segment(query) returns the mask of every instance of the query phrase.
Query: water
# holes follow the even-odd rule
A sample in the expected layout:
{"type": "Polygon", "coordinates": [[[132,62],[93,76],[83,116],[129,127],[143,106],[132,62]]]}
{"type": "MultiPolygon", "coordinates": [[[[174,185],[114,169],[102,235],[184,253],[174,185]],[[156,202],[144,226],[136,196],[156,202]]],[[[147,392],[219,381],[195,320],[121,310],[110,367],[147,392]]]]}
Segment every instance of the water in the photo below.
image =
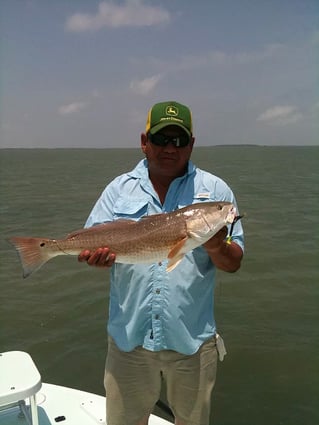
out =
{"type": "MultiPolygon", "coordinates": [[[[219,329],[225,340],[228,353],[223,363],[219,363],[218,377],[213,399],[213,425],[317,425],[319,421],[319,326],[318,218],[319,214],[319,147],[264,147],[242,146],[199,148],[192,154],[195,164],[225,178],[236,194],[241,212],[245,212],[246,255],[241,270],[235,274],[219,272],[216,293],[216,315],[219,329]]],[[[104,394],[102,382],[106,349],[105,323],[108,309],[108,272],[93,269],[78,263],[75,258],[58,257],[26,280],[21,279],[21,268],[13,248],[4,239],[10,235],[23,235],[61,237],[73,230],[81,228],[93,204],[107,182],[117,175],[133,167],[142,156],[138,149],[74,150],[0,150],[0,253],[1,257],[0,270],[0,351],[17,350],[28,351],[36,361],[44,381],[104,394]]],[[[162,414],[158,408],[155,413],[162,414]]]]}

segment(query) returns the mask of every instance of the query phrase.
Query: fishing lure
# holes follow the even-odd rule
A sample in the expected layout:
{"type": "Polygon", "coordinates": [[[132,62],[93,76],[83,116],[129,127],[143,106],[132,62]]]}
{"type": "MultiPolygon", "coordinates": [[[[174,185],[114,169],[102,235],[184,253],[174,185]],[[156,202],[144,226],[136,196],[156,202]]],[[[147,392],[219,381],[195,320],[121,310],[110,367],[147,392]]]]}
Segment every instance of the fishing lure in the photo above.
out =
{"type": "Polygon", "coordinates": [[[226,238],[226,242],[229,246],[231,243],[232,239],[232,235],[235,223],[244,217],[244,215],[238,215],[240,216],[236,216],[233,221],[231,225],[229,233],[226,238]]]}

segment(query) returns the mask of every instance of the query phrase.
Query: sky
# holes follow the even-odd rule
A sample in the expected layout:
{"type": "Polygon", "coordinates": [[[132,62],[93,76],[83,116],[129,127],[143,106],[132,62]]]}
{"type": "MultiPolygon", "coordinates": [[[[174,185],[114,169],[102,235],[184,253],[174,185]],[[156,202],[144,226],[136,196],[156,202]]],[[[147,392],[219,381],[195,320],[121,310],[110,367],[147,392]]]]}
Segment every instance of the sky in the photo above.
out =
{"type": "Polygon", "coordinates": [[[200,146],[235,144],[280,145],[319,145],[319,0],[313,0],[43,0],[0,0],[0,148],[83,148],[140,147],[140,134],[144,131],[148,109],[156,102],[174,100],[188,105],[192,111],[196,143],[200,146]]]}

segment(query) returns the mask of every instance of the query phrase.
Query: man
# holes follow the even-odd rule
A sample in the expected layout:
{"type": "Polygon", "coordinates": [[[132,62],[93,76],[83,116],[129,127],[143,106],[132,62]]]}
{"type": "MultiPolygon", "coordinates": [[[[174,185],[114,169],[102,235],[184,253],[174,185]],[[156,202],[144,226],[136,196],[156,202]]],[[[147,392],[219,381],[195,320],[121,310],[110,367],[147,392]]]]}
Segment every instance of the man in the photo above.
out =
{"type": "MultiPolygon", "coordinates": [[[[108,325],[109,340],[105,374],[108,425],[143,425],[148,423],[148,418],[160,394],[161,386],[165,384],[168,401],[178,425],[204,425],[209,423],[211,395],[215,381],[217,364],[216,331],[213,309],[213,305],[216,267],[229,273],[239,270],[243,254],[243,233],[241,225],[238,221],[234,227],[232,242],[226,242],[227,228],[225,227],[202,246],[192,250],[172,272],[166,272],[166,262],[148,265],[133,265],[114,263],[115,255],[105,246],[93,252],[83,251],[79,257],[79,261],[86,261],[90,266],[111,267],[110,307],[108,325]]],[[[169,212],[196,202],[215,201],[228,201],[236,203],[232,190],[221,179],[196,167],[190,160],[195,139],[193,135],[191,112],[188,107],[174,101],[155,104],[150,110],[147,118],[146,131],[141,136],[141,147],[146,159],[140,161],[133,170],[116,178],[106,188],[94,207],[86,223],[87,227],[121,218],[137,220],[146,215],[169,212]]]]}

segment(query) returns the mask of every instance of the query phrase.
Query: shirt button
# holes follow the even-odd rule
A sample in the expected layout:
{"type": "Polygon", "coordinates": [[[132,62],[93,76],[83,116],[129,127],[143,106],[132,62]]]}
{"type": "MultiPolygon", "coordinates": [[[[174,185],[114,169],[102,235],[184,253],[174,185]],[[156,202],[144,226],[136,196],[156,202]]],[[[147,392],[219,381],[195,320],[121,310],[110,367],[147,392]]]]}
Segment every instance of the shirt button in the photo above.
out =
{"type": "Polygon", "coordinates": [[[159,315],[157,313],[155,316],[156,321],[157,320],[159,319],[159,315]]]}
{"type": "Polygon", "coordinates": [[[160,294],[161,290],[160,292],[160,289],[156,289],[156,294],[160,294]]]}

